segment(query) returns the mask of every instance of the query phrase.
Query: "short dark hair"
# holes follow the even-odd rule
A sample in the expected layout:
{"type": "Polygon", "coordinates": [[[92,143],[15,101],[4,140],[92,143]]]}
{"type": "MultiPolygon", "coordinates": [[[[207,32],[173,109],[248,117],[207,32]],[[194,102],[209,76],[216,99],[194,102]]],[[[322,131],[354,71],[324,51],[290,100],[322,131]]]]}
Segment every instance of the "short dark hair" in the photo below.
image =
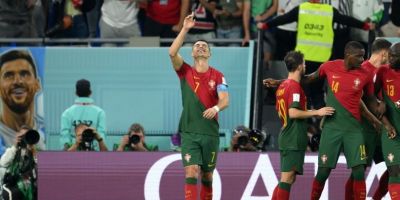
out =
{"type": "Polygon", "coordinates": [[[352,41],[348,42],[345,46],[344,55],[349,54],[354,54],[356,50],[360,50],[360,49],[365,51],[365,49],[363,45],[359,42],[355,41],[352,41]]]}
{"type": "Polygon", "coordinates": [[[297,68],[299,65],[303,64],[304,60],[304,54],[299,51],[289,51],[284,58],[284,61],[288,71],[290,72],[294,72],[297,68]]]}
{"type": "Polygon", "coordinates": [[[377,39],[372,43],[371,52],[372,53],[378,53],[380,51],[385,50],[389,50],[392,44],[392,43],[385,39],[379,38],[381,39],[377,39]]]}
{"type": "Polygon", "coordinates": [[[5,53],[1,55],[0,60],[0,69],[2,68],[5,63],[19,59],[23,59],[27,61],[32,66],[35,78],[37,77],[36,66],[32,56],[30,52],[26,50],[23,50],[19,49],[17,50],[12,50],[5,53]]]}
{"type": "Polygon", "coordinates": [[[89,81],[85,79],[81,79],[76,82],[76,93],[78,97],[88,97],[91,95],[91,91],[90,87],[91,89],[90,81],[89,81]]]}
{"type": "Polygon", "coordinates": [[[133,123],[130,127],[128,131],[128,133],[131,133],[132,131],[135,132],[143,132],[141,133],[145,134],[144,129],[142,125],[138,123],[133,123]]]}

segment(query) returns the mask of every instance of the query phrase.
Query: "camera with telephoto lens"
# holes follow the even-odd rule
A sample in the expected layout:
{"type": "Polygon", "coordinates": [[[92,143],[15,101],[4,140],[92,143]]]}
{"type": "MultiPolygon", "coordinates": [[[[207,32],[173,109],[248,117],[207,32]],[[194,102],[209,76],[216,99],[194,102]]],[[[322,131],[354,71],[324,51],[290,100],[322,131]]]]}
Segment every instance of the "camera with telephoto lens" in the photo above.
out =
{"type": "Polygon", "coordinates": [[[140,141],[140,137],[137,135],[133,135],[129,137],[129,140],[130,144],[134,144],[134,145],[139,143],[140,141]]]}
{"type": "Polygon", "coordinates": [[[262,143],[263,145],[264,139],[264,134],[259,130],[255,129],[251,130],[248,128],[244,126],[238,126],[234,131],[234,135],[239,134],[236,144],[232,144],[234,149],[238,149],[244,151],[255,151],[261,148],[262,143]]]}
{"type": "Polygon", "coordinates": [[[88,129],[90,128],[86,129],[82,132],[82,141],[81,146],[82,150],[92,150],[93,143],[94,137],[95,139],[95,134],[93,129],[88,129]]]}
{"type": "Polygon", "coordinates": [[[27,131],[20,142],[18,144],[20,147],[25,148],[26,148],[27,145],[34,145],[38,143],[40,138],[40,134],[35,130],[31,129],[27,131]]]}

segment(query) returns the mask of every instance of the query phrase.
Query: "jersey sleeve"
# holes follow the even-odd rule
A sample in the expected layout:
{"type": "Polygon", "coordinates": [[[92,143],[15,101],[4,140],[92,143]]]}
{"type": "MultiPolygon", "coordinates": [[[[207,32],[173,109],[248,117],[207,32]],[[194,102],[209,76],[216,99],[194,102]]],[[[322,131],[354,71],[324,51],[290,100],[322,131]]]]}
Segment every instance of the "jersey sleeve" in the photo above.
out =
{"type": "Polygon", "coordinates": [[[228,85],[225,78],[223,74],[219,72],[218,74],[217,83],[217,90],[218,94],[220,92],[228,92],[228,85]]]}
{"type": "Polygon", "coordinates": [[[184,62],[179,70],[176,71],[177,75],[178,75],[179,79],[183,79],[185,77],[186,73],[188,73],[190,69],[190,66],[185,62],[184,62]]]}
{"type": "Polygon", "coordinates": [[[300,85],[294,85],[294,84],[289,87],[289,88],[287,96],[288,99],[287,99],[289,107],[287,108],[296,108],[301,109],[300,98],[301,100],[301,90],[300,85]]]}
{"type": "Polygon", "coordinates": [[[325,63],[321,65],[320,66],[317,70],[318,77],[321,78],[325,78],[327,73],[328,64],[325,63]]]}

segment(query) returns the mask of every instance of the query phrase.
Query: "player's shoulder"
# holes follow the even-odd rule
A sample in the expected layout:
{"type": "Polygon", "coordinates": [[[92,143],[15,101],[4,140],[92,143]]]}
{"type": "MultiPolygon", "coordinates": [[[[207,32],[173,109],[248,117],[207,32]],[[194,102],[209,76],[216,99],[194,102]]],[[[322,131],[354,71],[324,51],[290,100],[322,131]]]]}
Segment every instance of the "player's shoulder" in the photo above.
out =
{"type": "Polygon", "coordinates": [[[300,83],[297,82],[293,80],[289,79],[286,80],[281,84],[283,88],[284,87],[287,88],[291,90],[295,90],[293,91],[301,89],[301,87],[300,83]]]}
{"type": "Polygon", "coordinates": [[[333,69],[337,70],[343,67],[344,67],[344,60],[340,59],[336,59],[338,60],[333,60],[325,62],[321,65],[321,68],[329,69],[333,69]]]}
{"type": "Polygon", "coordinates": [[[209,66],[209,67],[212,72],[213,73],[217,73],[215,74],[219,75],[223,76],[223,73],[214,67],[213,66],[209,66]]]}

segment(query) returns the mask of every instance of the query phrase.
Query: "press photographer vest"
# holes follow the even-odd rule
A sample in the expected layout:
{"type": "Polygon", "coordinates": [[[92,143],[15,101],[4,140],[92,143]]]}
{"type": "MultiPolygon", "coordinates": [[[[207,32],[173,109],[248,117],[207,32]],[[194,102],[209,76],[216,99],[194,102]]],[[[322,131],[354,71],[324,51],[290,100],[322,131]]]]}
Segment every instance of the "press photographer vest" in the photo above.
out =
{"type": "Polygon", "coordinates": [[[325,4],[309,3],[307,2],[300,5],[299,10],[297,38],[297,44],[295,50],[303,53],[305,58],[304,59],[308,61],[321,62],[328,61],[331,55],[332,48],[334,36],[333,27],[332,28],[333,18],[333,10],[332,6],[325,4]]]}

